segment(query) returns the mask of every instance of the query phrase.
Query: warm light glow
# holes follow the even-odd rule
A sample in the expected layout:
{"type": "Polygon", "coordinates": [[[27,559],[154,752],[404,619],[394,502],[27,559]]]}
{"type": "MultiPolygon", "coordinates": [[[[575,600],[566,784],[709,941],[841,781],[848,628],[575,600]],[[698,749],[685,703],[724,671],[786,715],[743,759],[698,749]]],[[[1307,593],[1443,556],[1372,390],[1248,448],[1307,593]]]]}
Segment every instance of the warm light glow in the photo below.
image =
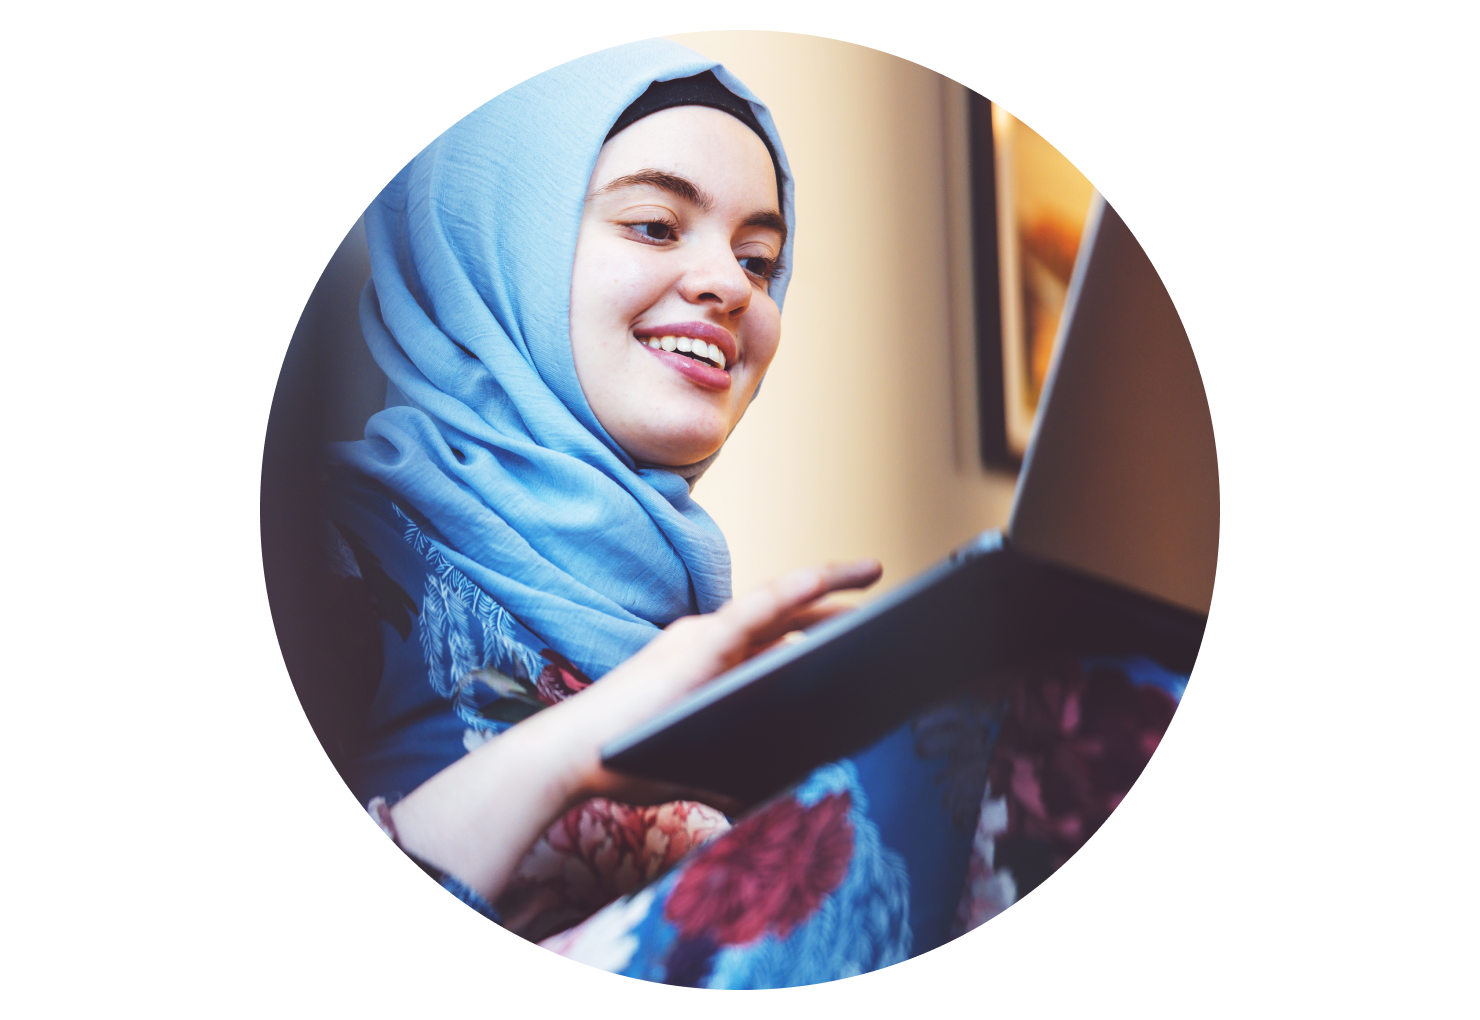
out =
{"type": "Polygon", "coordinates": [[[727,66],[770,105],[795,176],[797,232],[793,282],[785,300],[780,348],[760,394],[694,494],[721,526],[729,542],[737,592],[801,564],[869,555],[880,557],[887,570],[881,588],[906,580],[985,528],[1004,527],[1014,485],[1010,475],[986,475],[974,453],[959,454],[958,430],[974,437],[976,409],[956,391],[957,377],[974,378],[974,364],[959,355],[974,344],[973,313],[956,314],[956,301],[971,298],[969,285],[953,286],[952,230],[969,220],[947,194],[947,89],[961,88],[927,69],[881,52],[817,37],[778,33],[720,32],[677,39],[727,66]]]}
{"type": "Polygon", "coordinates": [[[1018,119],[997,104],[992,104],[992,133],[1000,138],[1012,125],[1012,121],[1018,119]]]}
{"type": "Polygon", "coordinates": [[[996,152],[999,246],[1002,273],[1002,322],[1005,401],[1009,446],[1020,456],[1026,449],[1039,399],[1056,343],[1059,323],[1075,259],[1094,192],[1092,185],[1058,150],[1000,106],[993,104],[993,139],[996,152]]]}

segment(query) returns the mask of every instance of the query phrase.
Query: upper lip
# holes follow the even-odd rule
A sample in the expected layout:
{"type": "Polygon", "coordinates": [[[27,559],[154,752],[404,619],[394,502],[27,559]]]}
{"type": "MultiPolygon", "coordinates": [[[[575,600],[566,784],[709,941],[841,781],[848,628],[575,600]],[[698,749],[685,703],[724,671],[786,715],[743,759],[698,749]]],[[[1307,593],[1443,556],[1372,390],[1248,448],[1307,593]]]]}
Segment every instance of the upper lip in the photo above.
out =
{"type": "Polygon", "coordinates": [[[694,339],[704,340],[718,347],[723,354],[727,366],[738,361],[738,348],[735,340],[731,333],[722,327],[702,322],[686,322],[681,323],[636,327],[632,334],[639,339],[668,336],[684,336],[694,339]]]}

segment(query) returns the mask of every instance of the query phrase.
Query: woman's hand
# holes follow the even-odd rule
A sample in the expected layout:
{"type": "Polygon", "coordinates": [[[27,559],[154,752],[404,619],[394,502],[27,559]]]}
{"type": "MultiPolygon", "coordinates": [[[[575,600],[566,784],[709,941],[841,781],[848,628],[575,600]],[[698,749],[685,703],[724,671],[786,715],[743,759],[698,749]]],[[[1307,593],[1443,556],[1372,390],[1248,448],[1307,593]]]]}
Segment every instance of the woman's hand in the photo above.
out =
{"type": "Polygon", "coordinates": [[[785,636],[844,610],[820,600],[831,591],[867,587],[882,574],[875,559],[796,570],[735,599],[714,613],[678,619],[643,649],[586,690],[521,722],[428,780],[391,809],[402,849],[459,879],[491,901],[502,891],[523,855],[545,829],[570,808],[596,795],[638,802],[701,798],[727,809],[736,805],[697,792],[631,780],[604,770],[599,754],[603,745],[649,719],[716,676],[781,640],[785,636]]]}
{"type": "Polygon", "coordinates": [[[866,587],[878,579],[882,570],[877,559],[799,569],[734,599],[714,613],[678,619],[649,644],[594,685],[560,706],[584,728],[581,740],[591,749],[583,769],[571,778],[577,796],[622,796],[617,785],[632,785],[599,767],[599,748],[646,721],[718,675],[779,642],[786,634],[798,631],[847,609],[821,600],[828,592],[866,587]]]}

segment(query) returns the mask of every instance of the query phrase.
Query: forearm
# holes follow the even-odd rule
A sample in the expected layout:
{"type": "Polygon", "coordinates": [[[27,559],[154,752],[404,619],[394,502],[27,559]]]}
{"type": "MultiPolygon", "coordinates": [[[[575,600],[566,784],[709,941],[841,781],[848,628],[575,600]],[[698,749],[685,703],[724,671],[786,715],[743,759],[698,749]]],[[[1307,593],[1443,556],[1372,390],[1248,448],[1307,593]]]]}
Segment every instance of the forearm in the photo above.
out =
{"type": "Polygon", "coordinates": [[[619,675],[632,670],[619,670],[594,686],[523,721],[430,778],[390,809],[399,846],[421,861],[453,877],[491,903],[505,891],[532,847],[564,814],[593,797],[615,797],[629,803],[647,804],[698,798],[734,810],[725,800],[674,786],[633,781],[605,771],[600,762],[600,747],[614,736],[639,723],[671,701],[673,690],[658,694],[619,675]]]}
{"type": "Polygon", "coordinates": [[[552,708],[510,729],[426,781],[391,809],[400,846],[418,859],[454,877],[490,902],[499,897],[524,855],[554,820],[589,795],[588,777],[596,762],[596,749],[586,747],[569,725],[559,726],[561,713],[552,708]]]}
{"type": "Polygon", "coordinates": [[[595,795],[645,803],[697,798],[729,811],[734,805],[702,792],[626,779],[601,768],[600,747],[689,692],[788,632],[833,612],[814,603],[828,591],[871,583],[880,573],[876,561],[798,570],[705,616],[684,618],[671,624],[665,633],[592,687],[517,724],[425,782],[391,809],[400,845],[419,860],[453,876],[491,902],[503,891],[525,854],[547,828],[572,807],[595,795]]]}

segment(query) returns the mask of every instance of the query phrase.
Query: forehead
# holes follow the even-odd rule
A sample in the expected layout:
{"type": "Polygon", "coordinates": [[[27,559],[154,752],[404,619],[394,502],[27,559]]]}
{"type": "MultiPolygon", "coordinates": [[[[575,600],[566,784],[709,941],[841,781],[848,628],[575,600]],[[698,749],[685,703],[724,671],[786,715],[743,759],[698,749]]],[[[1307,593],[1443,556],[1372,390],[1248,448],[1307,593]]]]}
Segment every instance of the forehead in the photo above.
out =
{"type": "Polygon", "coordinates": [[[736,201],[749,207],[779,208],[775,170],[767,147],[749,127],[723,111],[701,106],[681,106],[663,110],[639,120],[606,142],[600,152],[591,179],[592,192],[621,177],[654,168],[693,180],[723,204],[736,201]]]}

